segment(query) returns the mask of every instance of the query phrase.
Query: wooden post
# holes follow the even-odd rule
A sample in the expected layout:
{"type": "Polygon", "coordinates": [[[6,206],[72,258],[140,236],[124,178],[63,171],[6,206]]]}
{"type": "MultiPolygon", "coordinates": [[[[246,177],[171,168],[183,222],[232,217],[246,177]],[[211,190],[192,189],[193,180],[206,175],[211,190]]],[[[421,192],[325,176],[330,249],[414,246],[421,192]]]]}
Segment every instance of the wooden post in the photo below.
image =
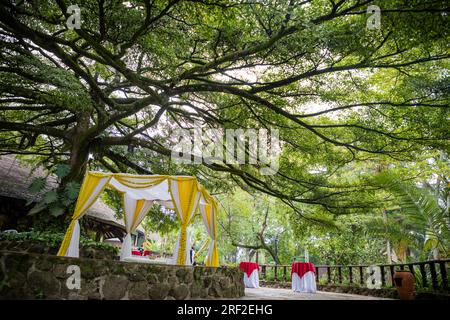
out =
{"type": "Polygon", "coordinates": [[[331,282],[331,273],[330,266],[327,266],[327,279],[329,285],[331,282]]]}
{"type": "Polygon", "coordinates": [[[283,266],[283,281],[286,282],[287,278],[286,279],[287,271],[287,267],[285,266],[283,266]]]}
{"type": "Polygon", "coordinates": [[[262,277],[264,280],[268,280],[266,278],[266,265],[262,265],[261,268],[262,277]]]}
{"type": "Polygon", "coordinates": [[[443,284],[443,288],[447,290],[449,289],[448,282],[447,274],[445,264],[445,262],[439,262],[440,267],[440,271],[443,284]]]}
{"type": "Polygon", "coordinates": [[[420,264],[419,266],[422,279],[422,284],[424,288],[428,287],[427,275],[426,274],[425,268],[425,264],[420,264]]]}
{"type": "Polygon", "coordinates": [[[389,268],[390,268],[391,280],[392,286],[395,287],[394,275],[395,271],[394,266],[390,265],[389,268]]]}
{"type": "Polygon", "coordinates": [[[349,283],[352,284],[353,284],[353,275],[352,268],[353,267],[349,266],[349,283]]]}
{"type": "Polygon", "coordinates": [[[380,268],[381,278],[382,286],[385,286],[386,285],[385,272],[384,265],[381,265],[380,268]]]}
{"type": "MultiPolygon", "coordinates": [[[[318,285],[319,281],[319,267],[314,268],[316,269],[316,282],[318,285]]],[[[292,278],[291,276],[291,280],[292,282],[292,278]]]]}
{"type": "Polygon", "coordinates": [[[432,281],[432,285],[435,290],[437,290],[439,288],[437,276],[435,266],[435,262],[429,262],[430,270],[432,281]]]}
{"type": "Polygon", "coordinates": [[[415,276],[415,274],[414,265],[412,264],[408,264],[408,267],[411,273],[415,276]]]}
{"type": "Polygon", "coordinates": [[[277,265],[275,265],[274,268],[274,281],[278,281],[277,274],[277,265]]]}
{"type": "Polygon", "coordinates": [[[338,280],[341,285],[342,283],[342,266],[339,266],[338,269],[338,280]]]}
{"type": "Polygon", "coordinates": [[[363,268],[362,266],[359,266],[360,280],[360,284],[363,285],[364,285],[364,281],[363,268]]]}

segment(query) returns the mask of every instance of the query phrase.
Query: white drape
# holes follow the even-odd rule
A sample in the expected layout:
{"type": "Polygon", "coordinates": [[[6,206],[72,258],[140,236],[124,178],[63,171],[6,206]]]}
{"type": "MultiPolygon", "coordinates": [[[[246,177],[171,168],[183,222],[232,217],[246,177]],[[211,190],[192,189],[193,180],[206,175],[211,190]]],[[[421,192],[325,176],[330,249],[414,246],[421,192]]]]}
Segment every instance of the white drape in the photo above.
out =
{"type": "Polygon", "coordinates": [[[295,292],[312,293],[316,293],[316,284],[315,273],[311,271],[309,271],[304,274],[302,278],[300,278],[298,274],[294,272],[292,275],[292,290],[295,292]]]}
{"type": "Polygon", "coordinates": [[[131,233],[136,229],[143,219],[148,212],[153,202],[152,200],[136,199],[133,194],[126,193],[124,196],[124,203],[125,225],[127,233],[122,244],[120,259],[123,260],[126,258],[131,256],[131,233]]]}
{"type": "Polygon", "coordinates": [[[80,231],[80,227],[78,219],[77,221],[76,219],[72,235],[69,246],[67,251],[66,256],[71,257],[79,257],[79,245],[80,231]]]}
{"type": "Polygon", "coordinates": [[[211,240],[209,246],[208,252],[205,259],[205,263],[209,260],[211,259],[216,239],[215,238],[214,226],[215,222],[214,220],[215,218],[214,208],[215,207],[210,204],[206,203],[206,201],[202,195],[200,199],[200,210],[204,224],[206,228],[207,232],[210,237],[211,240]],[[209,212],[209,216],[208,218],[208,214],[209,212]]]}
{"type": "MultiPolygon", "coordinates": [[[[91,181],[95,180],[93,185],[88,184],[84,187],[91,188],[89,191],[90,195],[82,199],[83,203],[78,207],[75,210],[77,216],[73,222],[74,224],[72,234],[68,245],[67,250],[64,255],[68,257],[79,257],[80,226],[79,224],[79,220],[85,213],[94,203],[104,189],[106,184],[110,181],[110,177],[107,176],[103,177],[99,177],[98,180],[92,179],[91,181]]],[[[84,190],[80,190],[80,195],[83,194],[84,190]]],[[[77,206],[79,205],[78,201],[81,201],[77,199],[77,206]]]]}
{"type": "Polygon", "coordinates": [[[246,288],[259,288],[259,274],[258,269],[254,269],[256,270],[253,270],[249,278],[247,275],[248,274],[244,272],[244,284],[246,288]]]}

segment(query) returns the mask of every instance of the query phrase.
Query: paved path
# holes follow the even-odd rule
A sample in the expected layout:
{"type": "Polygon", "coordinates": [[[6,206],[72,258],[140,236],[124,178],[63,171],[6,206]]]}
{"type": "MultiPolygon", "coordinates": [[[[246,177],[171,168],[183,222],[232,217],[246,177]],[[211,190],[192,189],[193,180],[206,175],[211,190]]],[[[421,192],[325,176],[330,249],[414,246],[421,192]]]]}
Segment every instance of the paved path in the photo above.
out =
{"type": "Polygon", "coordinates": [[[328,292],[319,291],[315,294],[305,293],[295,293],[289,289],[288,289],[262,287],[258,289],[248,288],[245,289],[245,296],[239,299],[246,300],[390,300],[390,299],[367,296],[359,295],[328,292]]]}

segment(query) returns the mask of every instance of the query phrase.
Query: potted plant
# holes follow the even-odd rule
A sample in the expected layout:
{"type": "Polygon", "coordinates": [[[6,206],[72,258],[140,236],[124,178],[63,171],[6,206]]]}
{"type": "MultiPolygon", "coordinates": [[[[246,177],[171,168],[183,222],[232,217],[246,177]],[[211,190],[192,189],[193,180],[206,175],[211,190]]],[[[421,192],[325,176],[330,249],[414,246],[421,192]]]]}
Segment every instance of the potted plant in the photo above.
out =
{"type": "Polygon", "coordinates": [[[413,274],[411,272],[407,271],[398,271],[394,273],[394,280],[395,286],[401,300],[413,300],[415,297],[415,278],[413,274]]]}

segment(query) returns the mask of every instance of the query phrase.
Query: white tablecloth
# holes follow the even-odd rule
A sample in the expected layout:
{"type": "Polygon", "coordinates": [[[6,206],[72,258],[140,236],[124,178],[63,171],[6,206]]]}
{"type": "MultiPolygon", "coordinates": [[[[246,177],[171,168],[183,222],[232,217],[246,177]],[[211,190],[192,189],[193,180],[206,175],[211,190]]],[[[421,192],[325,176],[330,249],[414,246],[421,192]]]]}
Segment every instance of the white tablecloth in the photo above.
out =
{"type": "Polygon", "coordinates": [[[297,292],[316,293],[316,284],[315,273],[311,271],[309,271],[304,274],[302,278],[299,277],[297,273],[294,272],[292,275],[292,291],[297,292]]]}
{"type": "Polygon", "coordinates": [[[250,288],[259,288],[259,274],[258,269],[254,269],[249,278],[245,272],[244,273],[244,283],[245,287],[250,288]]]}

